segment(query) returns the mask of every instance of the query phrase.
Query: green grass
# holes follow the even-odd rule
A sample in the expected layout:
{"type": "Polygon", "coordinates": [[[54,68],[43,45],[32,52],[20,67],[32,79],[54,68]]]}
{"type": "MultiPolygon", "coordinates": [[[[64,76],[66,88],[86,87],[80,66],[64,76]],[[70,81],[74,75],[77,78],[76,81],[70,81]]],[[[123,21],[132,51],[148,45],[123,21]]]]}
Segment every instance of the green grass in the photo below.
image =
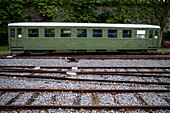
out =
{"type": "Polygon", "coordinates": [[[0,51],[10,51],[7,46],[0,46],[0,51]]]}
{"type": "Polygon", "coordinates": [[[157,50],[170,50],[170,48],[164,48],[162,47],[157,50]]]}

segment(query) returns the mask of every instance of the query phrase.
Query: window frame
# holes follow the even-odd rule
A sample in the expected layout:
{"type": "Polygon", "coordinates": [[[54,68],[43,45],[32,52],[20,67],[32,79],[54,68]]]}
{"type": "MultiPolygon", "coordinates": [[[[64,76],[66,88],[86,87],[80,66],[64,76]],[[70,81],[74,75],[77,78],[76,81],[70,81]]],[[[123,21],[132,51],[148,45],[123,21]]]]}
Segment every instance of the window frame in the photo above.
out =
{"type": "MultiPolygon", "coordinates": [[[[127,39],[132,38],[132,37],[133,33],[132,35],[133,31],[134,30],[127,29],[123,29],[122,32],[122,38],[127,38],[127,39]],[[124,35],[124,31],[130,31],[131,33],[130,32],[130,37],[126,36],[126,37],[124,35]]],[[[127,33],[126,32],[126,34],[127,34],[127,33]]]]}
{"type": "Polygon", "coordinates": [[[107,31],[108,34],[108,38],[117,38],[118,36],[118,30],[117,29],[108,29],[108,33],[107,31]],[[115,31],[116,31],[116,35],[116,37],[113,37],[109,36],[109,34],[115,34],[115,33],[109,33],[109,30],[112,31],[110,30],[115,31]]]}
{"type": "Polygon", "coordinates": [[[55,28],[44,28],[44,37],[46,38],[53,37],[51,38],[55,37],[55,33],[55,28]],[[46,32],[46,30],[53,31],[54,31],[54,32],[46,32]],[[52,36],[47,36],[49,35],[54,35],[52,36]],[[47,33],[47,34],[46,35],[46,33],[47,33]]]}
{"type": "Polygon", "coordinates": [[[60,32],[61,30],[60,36],[63,37],[69,37],[70,38],[71,37],[72,33],[71,35],[72,30],[71,28],[61,28],[60,32]],[[67,32],[67,30],[71,32],[69,33],[62,33],[62,30],[66,30],[67,32]],[[63,35],[70,35],[70,36],[61,36],[63,35]]]}
{"type": "Polygon", "coordinates": [[[21,38],[22,36],[22,28],[17,28],[17,37],[21,38]]]}
{"type": "Polygon", "coordinates": [[[87,36],[87,29],[77,29],[77,37],[80,38],[86,38],[87,36]],[[79,35],[81,34],[85,34],[85,36],[79,36],[78,35],[78,31],[81,30],[85,30],[85,33],[80,33],[79,35]]]}
{"type": "Polygon", "coordinates": [[[136,32],[136,38],[141,39],[145,39],[146,37],[146,30],[144,29],[137,29],[136,32]],[[138,37],[138,35],[142,35],[144,36],[144,38],[142,37],[138,37]],[[138,30],[140,33],[138,34],[138,30]],[[143,32],[145,33],[142,33],[143,32]]]}
{"type": "Polygon", "coordinates": [[[156,29],[155,31],[155,35],[154,38],[157,39],[159,38],[159,30],[156,29]]]}
{"type": "Polygon", "coordinates": [[[149,30],[149,34],[148,38],[151,39],[152,39],[154,35],[153,32],[154,34],[153,30],[149,30]],[[151,33],[151,34],[150,35],[150,33],[151,33]],[[150,38],[150,36],[151,36],[151,37],[150,38]]]}
{"type": "Polygon", "coordinates": [[[92,29],[92,37],[95,38],[102,38],[103,36],[103,30],[101,29],[92,29]],[[95,34],[94,31],[98,31],[101,30],[101,33],[97,33],[95,34]],[[93,36],[96,35],[97,34],[98,35],[102,35],[100,36],[93,36]]]}
{"type": "Polygon", "coordinates": [[[28,28],[28,36],[29,38],[33,38],[36,37],[35,38],[39,37],[40,33],[39,35],[39,28],[28,28]],[[31,32],[29,30],[37,30],[38,31],[37,34],[33,33],[32,32],[33,36],[30,36],[29,32],[31,32]],[[38,36],[35,36],[36,34],[38,36]]]}
{"type": "Polygon", "coordinates": [[[15,33],[15,29],[16,28],[10,28],[10,37],[15,38],[15,35],[17,33],[15,33]],[[12,29],[14,30],[14,32],[12,33],[12,29]],[[14,34],[14,37],[13,35],[11,34],[14,34]]]}

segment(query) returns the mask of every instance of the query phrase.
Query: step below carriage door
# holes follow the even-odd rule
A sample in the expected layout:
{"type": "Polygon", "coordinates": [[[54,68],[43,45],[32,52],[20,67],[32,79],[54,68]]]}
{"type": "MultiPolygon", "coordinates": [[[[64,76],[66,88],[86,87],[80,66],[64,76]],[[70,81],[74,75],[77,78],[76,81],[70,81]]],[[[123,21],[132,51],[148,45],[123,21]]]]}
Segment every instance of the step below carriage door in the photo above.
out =
{"type": "Polygon", "coordinates": [[[154,45],[154,30],[149,30],[148,45],[148,47],[153,47],[154,45]]]}
{"type": "Polygon", "coordinates": [[[23,45],[23,37],[22,28],[17,28],[17,45],[18,47],[22,47],[23,45]]]}

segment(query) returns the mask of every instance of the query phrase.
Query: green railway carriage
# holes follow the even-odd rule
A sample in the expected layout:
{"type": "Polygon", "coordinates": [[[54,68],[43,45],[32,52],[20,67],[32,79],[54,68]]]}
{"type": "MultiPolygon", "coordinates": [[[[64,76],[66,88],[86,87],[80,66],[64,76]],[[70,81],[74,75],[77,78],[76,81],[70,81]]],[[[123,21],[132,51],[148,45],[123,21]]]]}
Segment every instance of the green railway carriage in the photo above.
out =
{"type": "Polygon", "coordinates": [[[159,46],[160,26],[151,25],[131,24],[116,24],[82,23],[66,23],[44,22],[24,22],[22,23],[12,23],[8,24],[9,39],[9,47],[12,52],[35,52],[39,51],[44,52],[53,51],[57,50],[62,51],[66,50],[73,51],[85,50],[90,51],[104,50],[108,51],[112,50],[125,51],[148,51],[157,50],[159,46]]]}

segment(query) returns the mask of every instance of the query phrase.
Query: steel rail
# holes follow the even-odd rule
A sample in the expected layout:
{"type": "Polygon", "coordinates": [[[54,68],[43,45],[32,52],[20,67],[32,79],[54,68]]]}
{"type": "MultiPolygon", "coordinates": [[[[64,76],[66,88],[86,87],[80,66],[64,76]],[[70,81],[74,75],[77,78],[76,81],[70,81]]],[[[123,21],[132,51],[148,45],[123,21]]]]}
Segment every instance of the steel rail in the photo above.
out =
{"type": "MultiPolygon", "coordinates": [[[[123,69],[121,68],[128,69],[170,69],[170,67],[76,67],[79,69],[119,69],[117,68],[123,69]]],[[[0,68],[11,67],[13,67],[22,68],[20,67],[25,68],[35,68],[36,67],[45,68],[49,69],[48,68],[63,69],[72,69],[72,67],[68,67],[67,65],[67,67],[53,66],[0,66],[0,68]]]]}
{"type": "MultiPolygon", "coordinates": [[[[159,77],[170,78],[170,76],[164,75],[157,75],[151,74],[153,75],[149,74],[143,74],[141,75],[133,73],[130,73],[130,70],[129,72],[125,73],[127,72],[121,73],[111,73],[107,74],[107,72],[105,73],[103,72],[100,74],[98,71],[98,75],[117,75],[129,76],[144,77],[159,77]]],[[[12,72],[16,73],[18,71],[11,71],[14,70],[22,70],[20,69],[6,69],[4,70],[0,69],[0,72],[12,72]]],[[[61,71],[57,71],[55,72],[59,72],[62,74],[67,74],[66,73],[66,71],[63,72],[62,70],[62,73],[61,72],[61,71]]],[[[82,75],[80,73],[78,74],[79,73],[75,73],[78,75],[82,75]]],[[[36,73],[40,73],[40,71],[36,71],[38,72],[34,72],[36,73]]],[[[71,67],[67,67],[65,68],[69,68],[71,67]]],[[[49,70],[44,70],[47,71],[49,70]]],[[[93,75],[95,74],[90,74],[93,75]]],[[[61,66],[60,68],[62,68],[61,66]]],[[[32,71],[31,73],[33,73],[32,71]]]]}
{"type": "MultiPolygon", "coordinates": [[[[66,53],[64,54],[60,54],[54,55],[56,54],[45,56],[25,56],[27,55],[14,56],[13,59],[17,59],[21,58],[26,59],[40,59],[38,58],[45,59],[62,59],[60,58],[64,59],[66,57],[71,58],[73,57],[77,59],[133,59],[131,60],[138,59],[150,59],[154,60],[152,59],[163,60],[168,60],[170,59],[169,54],[170,53],[166,53],[166,55],[159,54],[155,54],[153,55],[152,53],[152,57],[150,54],[144,55],[140,54],[142,55],[119,55],[107,53],[105,54],[97,54],[97,55],[93,53],[94,54],[70,54],[66,53]]],[[[6,59],[7,57],[7,55],[1,55],[0,58],[6,59]]]]}
{"type": "MultiPolygon", "coordinates": [[[[161,74],[159,73],[169,74],[170,72],[170,71],[109,71],[105,72],[101,71],[103,72],[94,71],[90,72],[92,71],[86,72],[80,72],[72,71],[75,72],[77,74],[90,74],[101,75],[102,74],[103,75],[108,74],[123,73],[156,73],[161,74]]],[[[41,70],[37,70],[23,69],[0,69],[0,72],[8,71],[9,72],[16,72],[25,73],[23,72],[37,73],[37,72],[40,73],[58,73],[65,74],[69,71],[56,71],[52,70],[54,71],[50,70],[43,70],[39,69],[41,70]]]]}
{"type": "Polygon", "coordinates": [[[117,76],[116,75],[129,76],[142,77],[157,77],[170,78],[170,76],[166,75],[162,75],[148,74],[141,74],[143,75],[136,73],[137,74],[133,73],[117,73],[109,74],[105,73],[107,74],[97,74],[100,75],[106,75],[115,76],[113,75],[117,76]]]}
{"type": "Polygon", "coordinates": [[[117,92],[121,93],[119,92],[124,92],[128,93],[129,91],[129,93],[136,92],[170,92],[170,90],[168,89],[51,89],[47,88],[49,89],[45,88],[0,88],[0,91],[11,92],[25,91],[34,92],[36,91],[43,92],[47,91],[52,92],[61,91],[68,92],[66,91],[79,92],[103,92],[101,93],[105,92],[106,93],[117,92]]]}
{"type": "Polygon", "coordinates": [[[72,108],[76,109],[83,108],[88,108],[86,109],[90,108],[97,109],[112,108],[133,108],[148,109],[170,109],[170,106],[154,105],[117,105],[113,106],[109,105],[108,106],[104,105],[90,105],[92,106],[88,105],[89,106],[85,105],[87,106],[79,105],[0,105],[0,109],[42,109],[57,108],[72,108]]]}
{"type": "Polygon", "coordinates": [[[170,85],[170,83],[158,82],[150,82],[136,81],[129,81],[123,80],[125,81],[121,80],[108,80],[102,79],[104,80],[100,79],[88,79],[74,78],[61,77],[53,76],[49,76],[35,75],[14,75],[0,74],[0,76],[15,77],[19,77],[34,78],[49,79],[65,80],[80,81],[90,81],[101,82],[105,82],[120,83],[130,83],[143,84],[147,84],[162,85],[170,85]]]}
{"type": "Polygon", "coordinates": [[[169,70],[169,72],[161,71],[115,71],[111,72],[113,71],[109,71],[107,72],[75,72],[78,74],[95,74],[100,75],[104,75],[108,74],[106,75],[110,74],[121,73],[155,73],[162,74],[160,73],[169,74],[170,72],[169,70]]]}
{"type": "MultiPolygon", "coordinates": [[[[148,74],[141,74],[143,75],[139,74],[137,74],[131,73],[133,74],[129,73],[114,73],[112,74],[97,74],[100,75],[115,76],[121,76],[119,75],[124,76],[129,76],[142,77],[157,77],[170,78],[170,76],[166,75],[162,75],[148,74]]],[[[5,76],[7,76],[7,74],[2,74],[0,73],[0,75],[5,76]]],[[[7,72],[9,71],[1,71],[0,69],[0,72],[7,72]]],[[[82,74],[78,74],[75,76],[80,75],[82,74]]],[[[14,75],[8,75],[11,76],[16,76],[14,75]]],[[[94,75],[96,74],[92,74],[90,75],[94,75]]],[[[18,72],[13,72],[16,73],[18,72]]],[[[38,73],[37,71],[36,73],[38,73]]],[[[34,74],[33,72],[32,74],[34,74]]],[[[66,74],[66,73],[65,72],[65,74],[66,74]]],[[[24,75],[23,74],[23,76],[24,76],[24,75]]],[[[38,76],[38,75],[37,74],[37,76],[38,76]]]]}

